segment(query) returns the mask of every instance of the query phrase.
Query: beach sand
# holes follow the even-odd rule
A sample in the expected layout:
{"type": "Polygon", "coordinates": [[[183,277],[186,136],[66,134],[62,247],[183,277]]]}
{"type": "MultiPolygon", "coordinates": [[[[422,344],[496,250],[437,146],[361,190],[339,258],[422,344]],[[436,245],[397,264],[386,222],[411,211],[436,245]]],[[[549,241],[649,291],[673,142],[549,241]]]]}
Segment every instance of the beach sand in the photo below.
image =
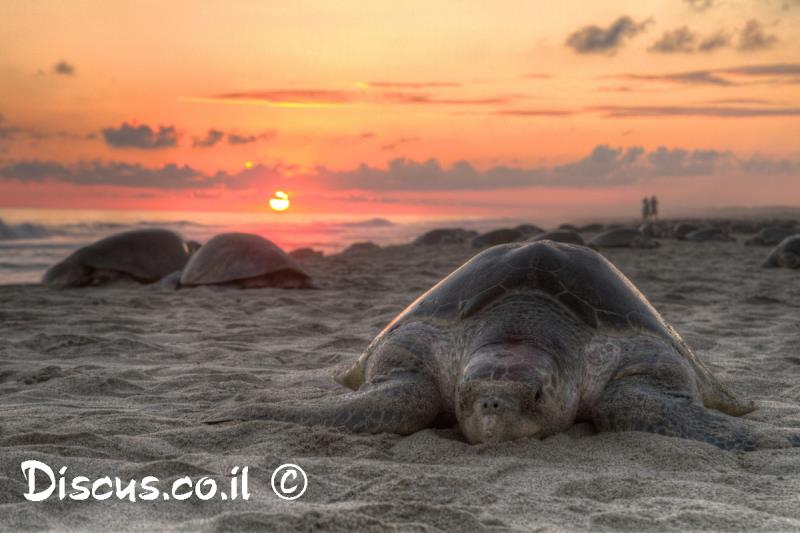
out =
{"type": "MultiPolygon", "coordinates": [[[[800,530],[800,448],[739,453],[723,451],[703,443],[643,433],[596,434],[586,423],[552,438],[475,446],[466,444],[455,429],[429,429],[410,436],[352,434],[342,430],[260,421],[207,426],[199,421],[217,408],[259,398],[265,402],[334,395],[345,391],[330,378],[334,367],[351,362],[394,315],[474,253],[467,246],[400,247],[322,258],[305,263],[321,290],[298,291],[203,288],[173,292],[152,286],[56,291],[33,285],[0,286],[0,530],[247,530],[549,530],[800,530]],[[56,470],[67,465],[67,480],[77,475],[133,479],[156,475],[161,489],[181,476],[216,478],[224,489],[233,466],[249,466],[250,500],[122,501],[59,501],[56,495],[43,502],[27,502],[20,463],[39,459],[56,470]],[[307,492],[295,502],[278,499],[269,485],[273,470],[282,463],[297,463],[309,477],[307,492]]],[[[743,246],[741,237],[734,243],[696,243],[665,240],[659,249],[604,252],[642,291],[721,380],[759,405],[747,418],[800,429],[800,279],[798,271],[759,268],[769,248],[743,246]]]]}

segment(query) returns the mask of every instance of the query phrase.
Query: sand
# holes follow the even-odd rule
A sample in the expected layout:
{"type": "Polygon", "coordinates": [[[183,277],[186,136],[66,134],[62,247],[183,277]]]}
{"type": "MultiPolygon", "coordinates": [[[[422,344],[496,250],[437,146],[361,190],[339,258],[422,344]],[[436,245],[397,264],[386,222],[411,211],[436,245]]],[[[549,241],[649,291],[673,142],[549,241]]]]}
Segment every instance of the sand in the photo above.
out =
{"type": "MultiPolygon", "coordinates": [[[[351,361],[395,314],[472,254],[470,249],[456,245],[441,248],[399,247],[309,261],[307,267],[322,289],[314,291],[242,290],[204,288],[172,292],[149,286],[56,291],[33,285],[0,286],[0,530],[308,530],[694,530],[800,530],[800,448],[739,453],[722,451],[708,444],[642,433],[597,434],[585,423],[552,438],[476,446],[465,444],[455,429],[431,429],[409,436],[352,434],[340,430],[261,421],[208,426],[199,421],[216,408],[258,398],[268,401],[335,395],[344,391],[330,377],[333,367],[351,361]],[[94,479],[107,475],[129,480],[156,475],[162,487],[183,476],[211,476],[225,484],[233,466],[249,466],[250,500],[166,501],[61,501],[27,502],[20,463],[37,459],[56,469],[67,465],[67,479],[79,474],[94,479]],[[307,492],[296,501],[279,500],[270,487],[270,475],[279,464],[292,462],[304,467],[309,479],[307,492]]],[[[800,427],[800,279],[798,271],[758,268],[769,249],[743,246],[741,237],[736,243],[694,243],[666,240],[659,250],[612,250],[605,254],[628,275],[722,380],[757,402],[758,409],[747,417],[787,427],[800,427]]]]}

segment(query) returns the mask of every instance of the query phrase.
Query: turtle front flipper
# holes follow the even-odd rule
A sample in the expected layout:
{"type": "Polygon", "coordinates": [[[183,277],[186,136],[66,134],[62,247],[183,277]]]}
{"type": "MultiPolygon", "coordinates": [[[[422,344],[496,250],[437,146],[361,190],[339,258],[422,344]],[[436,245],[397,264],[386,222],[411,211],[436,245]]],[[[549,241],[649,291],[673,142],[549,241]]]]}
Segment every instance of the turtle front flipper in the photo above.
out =
{"type": "Polygon", "coordinates": [[[727,415],[704,407],[689,396],[673,390],[667,390],[652,377],[634,376],[610,383],[592,410],[592,420],[599,431],[640,431],[707,442],[725,450],[750,451],[763,448],[777,448],[800,446],[800,432],[776,428],[756,422],[727,415]]]}
{"type": "Polygon", "coordinates": [[[424,374],[404,372],[382,380],[376,380],[365,384],[357,391],[336,396],[298,402],[254,405],[248,405],[219,411],[203,422],[210,424],[241,420],[271,420],[289,422],[310,426],[319,425],[334,427],[343,427],[355,432],[376,433],[386,432],[406,435],[432,426],[440,410],[441,403],[439,391],[433,380],[424,374]]]}

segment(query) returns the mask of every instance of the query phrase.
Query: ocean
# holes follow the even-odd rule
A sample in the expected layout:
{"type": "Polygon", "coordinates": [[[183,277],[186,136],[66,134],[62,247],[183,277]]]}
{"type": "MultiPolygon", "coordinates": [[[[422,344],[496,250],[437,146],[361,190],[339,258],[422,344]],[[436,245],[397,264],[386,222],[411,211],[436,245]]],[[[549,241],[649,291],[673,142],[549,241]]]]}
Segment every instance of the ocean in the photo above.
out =
{"type": "Polygon", "coordinates": [[[311,247],[327,254],[335,253],[356,242],[371,241],[380,245],[408,243],[424,232],[437,227],[459,227],[481,231],[505,225],[527,222],[514,219],[490,218],[455,219],[409,217],[375,218],[335,216],[302,217],[298,215],[266,213],[243,213],[44,209],[0,209],[0,284],[38,283],[47,268],[80,247],[112,234],[137,228],[160,227],[175,230],[186,238],[203,242],[220,233],[234,231],[254,233],[269,239],[287,251],[303,247],[311,247]]]}

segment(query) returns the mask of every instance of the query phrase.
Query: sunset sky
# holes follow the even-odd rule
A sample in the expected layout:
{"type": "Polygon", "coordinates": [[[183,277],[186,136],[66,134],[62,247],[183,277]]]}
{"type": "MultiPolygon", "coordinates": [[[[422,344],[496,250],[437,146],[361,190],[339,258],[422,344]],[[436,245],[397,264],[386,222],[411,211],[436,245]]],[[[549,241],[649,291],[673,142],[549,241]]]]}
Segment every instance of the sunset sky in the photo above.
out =
{"type": "Polygon", "coordinates": [[[276,189],[289,193],[295,215],[520,215],[541,212],[634,214],[643,194],[658,194],[665,212],[707,206],[800,205],[800,0],[540,1],[415,1],[371,2],[348,0],[305,2],[251,1],[9,1],[0,4],[0,206],[261,212],[276,189]]]}

